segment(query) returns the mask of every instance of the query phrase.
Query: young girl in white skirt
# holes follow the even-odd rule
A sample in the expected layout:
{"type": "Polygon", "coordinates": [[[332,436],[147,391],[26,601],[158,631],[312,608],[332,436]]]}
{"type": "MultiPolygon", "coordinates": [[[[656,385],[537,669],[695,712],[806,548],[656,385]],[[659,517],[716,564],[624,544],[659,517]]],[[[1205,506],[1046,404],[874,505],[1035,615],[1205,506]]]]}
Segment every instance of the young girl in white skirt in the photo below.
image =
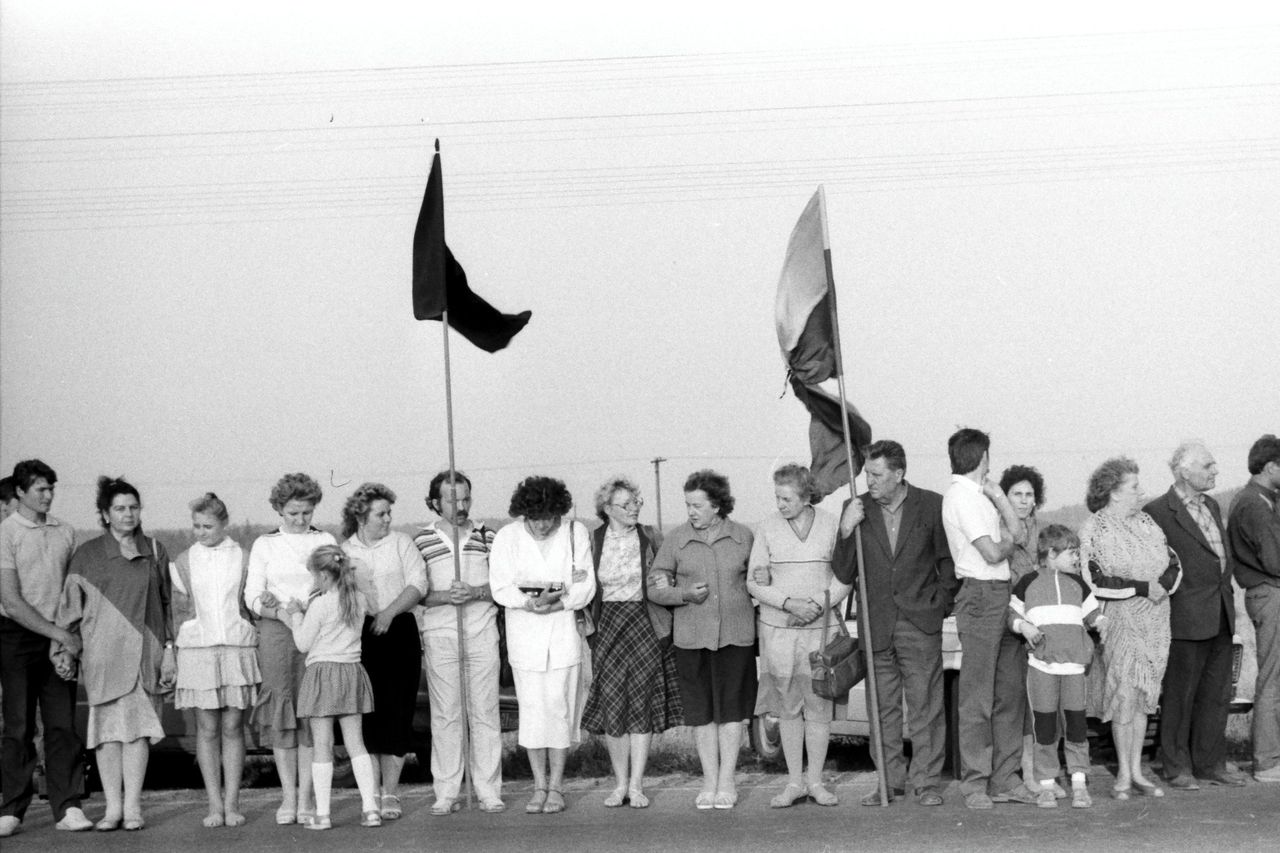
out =
{"type": "Polygon", "coordinates": [[[313,592],[306,606],[294,599],[286,607],[297,648],[308,655],[297,701],[297,716],[308,719],[314,746],[313,779],[317,815],[306,826],[313,830],[331,829],[330,805],[333,769],[334,718],[340,726],[362,801],[362,827],[381,826],[372,759],[365,748],[362,731],[362,715],[374,709],[372,686],[361,661],[361,629],[367,608],[365,597],[357,588],[351,559],[336,545],[322,545],[309,556],[307,566],[314,579],[313,592]]]}
{"type": "Polygon", "coordinates": [[[195,709],[197,724],[197,758],[208,796],[209,810],[203,821],[204,827],[241,826],[246,820],[239,807],[239,792],[245,753],[243,714],[254,707],[261,679],[257,655],[257,634],[242,600],[248,560],[241,546],[227,535],[228,511],[223,501],[210,492],[190,503],[195,544],[169,565],[172,587],[171,607],[178,666],[174,707],[195,709]]]}

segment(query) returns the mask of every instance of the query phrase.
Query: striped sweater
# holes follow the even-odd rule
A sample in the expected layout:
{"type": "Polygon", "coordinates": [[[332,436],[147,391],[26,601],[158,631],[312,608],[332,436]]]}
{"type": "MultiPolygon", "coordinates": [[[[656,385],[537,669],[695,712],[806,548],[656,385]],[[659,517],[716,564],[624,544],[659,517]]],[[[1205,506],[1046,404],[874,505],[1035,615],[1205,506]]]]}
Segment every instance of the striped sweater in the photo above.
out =
{"type": "Polygon", "coordinates": [[[1023,576],[1013,588],[1010,601],[1010,625],[1016,632],[1018,623],[1024,620],[1036,626],[1043,633],[1043,639],[1029,651],[1029,666],[1046,673],[1056,675],[1082,674],[1093,656],[1093,645],[1085,626],[1092,626],[1100,614],[1098,602],[1085,582],[1077,575],[1044,569],[1023,576]]]}

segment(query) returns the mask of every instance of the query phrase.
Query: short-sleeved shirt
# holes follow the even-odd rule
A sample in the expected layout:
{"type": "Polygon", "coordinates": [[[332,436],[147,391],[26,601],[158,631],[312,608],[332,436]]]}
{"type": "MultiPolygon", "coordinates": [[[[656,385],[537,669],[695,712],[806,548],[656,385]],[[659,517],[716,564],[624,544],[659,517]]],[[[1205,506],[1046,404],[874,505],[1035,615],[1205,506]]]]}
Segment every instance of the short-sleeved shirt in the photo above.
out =
{"type": "Polygon", "coordinates": [[[366,594],[371,615],[386,609],[407,587],[412,586],[418,590],[418,600],[429,590],[425,563],[412,538],[398,531],[390,531],[388,535],[371,544],[365,543],[356,534],[346,540],[341,546],[355,564],[357,578],[366,594]]]}
{"type": "Polygon", "coordinates": [[[943,497],[942,510],[943,522],[957,577],[996,581],[1010,581],[1011,575],[1008,560],[1002,560],[996,564],[989,564],[973,543],[983,536],[989,536],[996,543],[1002,541],[999,515],[993,503],[983,494],[981,486],[968,477],[961,475],[953,475],[951,485],[943,497]]]}
{"type": "MultiPolygon", "coordinates": [[[[446,592],[454,579],[454,542],[450,535],[443,533],[439,527],[452,527],[442,522],[421,529],[414,538],[414,544],[425,560],[429,590],[446,592]]],[[[473,586],[483,586],[490,583],[489,558],[495,535],[494,531],[482,524],[473,524],[468,528],[460,557],[461,581],[473,586]]],[[[419,613],[419,627],[424,635],[438,634],[455,635],[457,630],[456,607],[452,606],[422,607],[419,613]]],[[[473,601],[463,604],[463,621],[467,636],[476,636],[496,623],[497,606],[491,601],[473,601]]]]}
{"type": "MultiPolygon", "coordinates": [[[[0,572],[16,572],[22,598],[46,620],[53,621],[56,613],[68,567],[75,548],[74,532],[71,527],[48,515],[43,523],[28,519],[19,512],[14,512],[0,524],[0,572]]],[[[9,616],[0,605],[0,616],[9,616]]]]}

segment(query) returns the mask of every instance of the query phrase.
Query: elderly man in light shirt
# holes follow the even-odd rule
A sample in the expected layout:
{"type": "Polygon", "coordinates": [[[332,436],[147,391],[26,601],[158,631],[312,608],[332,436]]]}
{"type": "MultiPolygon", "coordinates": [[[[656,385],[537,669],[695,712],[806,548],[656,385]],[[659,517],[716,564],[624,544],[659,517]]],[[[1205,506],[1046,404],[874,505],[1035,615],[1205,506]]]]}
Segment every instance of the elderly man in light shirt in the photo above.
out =
{"type": "Polygon", "coordinates": [[[1026,703],[1025,685],[1019,678],[1018,656],[1025,655],[1020,639],[1007,629],[1007,613],[1010,597],[1009,555],[1015,543],[1001,536],[1001,518],[1009,530],[1020,524],[1007,496],[988,476],[990,437],[979,430],[966,428],[953,433],[948,443],[953,479],[942,501],[943,524],[961,587],[955,601],[954,612],[963,655],[959,679],[959,728],[961,763],[961,791],[968,809],[991,809],[994,802],[1036,802],[1019,777],[1023,725],[1026,703]]]}

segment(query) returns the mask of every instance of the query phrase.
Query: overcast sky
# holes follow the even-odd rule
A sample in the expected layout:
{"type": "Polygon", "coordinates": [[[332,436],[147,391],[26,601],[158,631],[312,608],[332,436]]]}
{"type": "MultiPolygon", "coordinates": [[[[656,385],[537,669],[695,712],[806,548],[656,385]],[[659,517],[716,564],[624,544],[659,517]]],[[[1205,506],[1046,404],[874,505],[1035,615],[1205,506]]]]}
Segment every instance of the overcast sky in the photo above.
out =
{"type": "Polygon", "coordinates": [[[664,523],[680,520],[683,477],[705,465],[729,473],[745,523],[772,509],[770,469],[807,456],[807,416],[785,388],[771,310],[789,231],[818,183],[826,187],[849,392],[876,432],[906,445],[911,481],[940,491],[947,485],[946,438],[960,424],[992,431],[994,468],[1033,463],[1047,475],[1050,507],[1080,502],[1090,469],[1119,452],[1137,457],[1150,494],[1170,484],[1164,462],[1179,439],[1202,436],[1218,454],[1224,487],[1244,482],[1246,449],[1262,432],[1280,432],[1280,226],[1280,14],[1253,4],[1080,4],[1028,17],[1027,3],[922,5],[788,3],[761,16],[739,4],[647,3],[631,12],[601,11],[607,4],[450,3],[448,12],[405,11],[410,4],[286,4],[56,3],[5,0],[0,14],[0,468],[39,455],[60,473],[55,514],[88,527],[96,474],[126,474],[142,488],[147,524],[185,525],[187,500],[210,488],[228,500],[235,520],[274,521],[265,496],[280,473],[302,469],[329,483],[317,521],[336,522],[342,500],[361,480],[383,480],[400,494],[397,522],[421,520],[427,479],[447,461],[440,326],[411,319],[411,238],[435,137],[443,147],[448,242],[480,293],[505,311],[533,310],[533,320],[508,349],[492,357],[452,338],[458,465],[476,479],[479,515],[503,515],[514,482],[530,472],[565,477],[585,515],[597,483],[618,470],[640,478],[655,521],[651,459],[661,455],[664,523]]]}

